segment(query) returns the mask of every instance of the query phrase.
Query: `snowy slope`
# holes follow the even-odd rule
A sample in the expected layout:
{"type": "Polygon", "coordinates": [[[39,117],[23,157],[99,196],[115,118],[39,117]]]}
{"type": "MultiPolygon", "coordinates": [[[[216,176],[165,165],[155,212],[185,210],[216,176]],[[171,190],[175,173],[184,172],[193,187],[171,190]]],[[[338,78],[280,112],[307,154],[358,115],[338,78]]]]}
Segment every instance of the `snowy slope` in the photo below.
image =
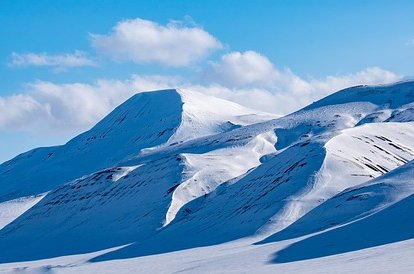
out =
{"type": "MultiPolygon", "coordinates": [[[[383,210],[396,203],[414,194],[414,161],[412,161],[384,175],[377,178],[348,189],[336,195],[311,211],[289,227],[282,231],[268,238],[263,242],[268,242],[302,236],[359,220],[383,210]]],[[[411,231],[407,216],[404,218],[407,223],[402,226],[411,231]]],[[[393,216],[392,222],[398,220],[393,216]]],[[[406,214],[410,215],[406,208],[405,210],[406,214]]]]}
{"type": "Polygon", "coordinates": [[[21,215],[41,200],[45,195],[41,193],[41,195],[25,197],[19,198],[12,200],[6,202],[0,203],[0,229],[1,229],[21,215]]]}
{"type": "Polygon", "coordinates": [[[395,203],[376,213],[346,225],[322,233],[300,241],[278,252],[275,257],[275,262],[288,262],[316,258],[358,250],[408,240],[414,238],[414,232],[412,228],[414,225],[414,217],[412,213],[414,209],[414,194],[395,203]]]}
{"type": "MultiPolygon", "coordinates": [[[[355,102],[331,106],[323,106],[316,109],[304,110],[284,118],[260,125],[261,130],[268,130],[269,125],[274,128],[278,140],[275,147],[280,151],[262,158],[262,164],[238,180],[231,180],[229,184],[223,184],[210,195],[201,197],[183,207],[175,220],[163,230],[159,231],[150,241],[131,246],[103,258],[123,258],[170,251],[192,247],[215,244],[259,233],[265,235],[280,230],[292,223],[325,200],[349,187],[356,185],[393,169],[413,158],[412,154],[414,139],[411,123],[402,125],[388,123],[380,124],[361,125],[347,132],[346,128],[355,127],[363,118],[385,106],[362,102],[355,102]],[[341,156],[337,155],[341,150],[350,152],[341,156]],[[359,140],[363,136],[376,141],[359,140]],[[153,245],[158,242],[169,243],[161,246],[153,245]],[[358,147],[365,147],[366,151],[358,151],[358,147]],[[387,135],[390,141],[380,139],[387,135]]],[[[260,130],[258,125],[244,128],[245,133],[252,134],[260,130]]]]}
{"type": "Polygon", "coordinates": [[[176,214],[182,206],[195,199],[211,192],[217,188],[222,183],[245,174],[247,171],[260,165],[260,158],[275,151],[274,145],[276,141],[276,137],[273,131],[258,135],[244,146],[230,147],[224,148],[201,154],[193,154],[185,153],[181,154],[185,159],[185,166],[183,182],[175,189],[172,195],[172,200],[166,216],[165,225],[167,225],[174,219],[176,214]]]}
{"type": "Polygon", "coordinates": [[[169,153],[138,158],[133,166],[121,166],[107,169],[89,175],[65,185],[51,192],[38,204],[0,232],[0,243],[7,248],[0,252],[0,260],[15,260],[19,258],[33,259],[51,256],[89,252],[145,239],[152,235],[173,218],[172,213],[186,203],[210,192],[229,178],[233,178],[260,164],[259,158],[266,153],[273,152],[275,139],[272,133],[257,136],[251,140],[241,140],[238,147],[231,147],[214,150],[214,154],[209,152],[201,153],[187,148],[187,153],[177,154],[177,150],[169,153]],[[32,231],[43,231],[34,240],[32,231]],[[22,254],[19,246],[25,244],[26,254],[22,254]],[[232,162],[226,162],[228,158],[232,158],[232,162]],[[211,165],[206,159],[211,158],[211,165]],[[73,239],[84,239],[79,241],[73,239]]]}
{"type": "Polygon", "coordinates": [[[98,264],[107,260],[132,258],[219,244],[242,239],[242,246],[229,244],[229,248],[237,252],[258,252],[271,257],[268,263],[279,263],[340,253],[412,238],[406,227],[385,226],[380,235],[397,232],[401,237],[390,236],[384,242],[373,236],[368,245],[357,245],[362,239],[359,235],[347,248],[345,241],[335,241],[332,232],[343,238],[346,233],[368,232],[388,219],[395,219],[398,226],[404,222],[400,217],[410,212],[412,190],[409,184],[414,156],[414,123],[413,118],[414,82],[406,82],[388,86],[372,87],[365,86],[350,88],[334,94],[290,115],[272,120],[265,114],[255,115],[252,111],[229,102],[188,91],[172,90],[140,94],[127,101],[89,131],[77,137],[62,147],[41,149],[29,159],[20,159],[23,155],[1,166],[0,182],[6,186],[0,190],[3,200],[46,189],[51,191],[38,203],[0,231],[0,262],[8,262],[41,259],[99,251],[123,245],[120,249],[100,253],[92,262],[98,264]],[[327,254],[319,253],[295,256],[300,248],[309,248],[313,245],[332,244],[333,248],[327,254]],[[331,226],[335,232],[327,231],[308,239],[290,239],[319,231],[331,226]],[[51,160],[44,160],[41,153],[52,153],[51,160]],[[296,241],[291,248],[279,240],[296,241]],[[22,170],[32,175],[31,179],[22,178],[22,170]],[[267,245],[275,246],[275,255],[267,245]],[[334,226],[348,224],[345,228],[334,226]]]}
{"type": "Polygon", "coordinates": [[[323,106],[342,104],[353,102],[368,102],[382,107],[380,109],[392,109],[396,112],[402,106],[413,103],[414,99],[414,86],[412,81],[405,82],[401,82],[393,84],[376,86],[360,86],[352,87],[339,91],[320,100],[304,108],[305,109],[314,109],[323,106]]]}

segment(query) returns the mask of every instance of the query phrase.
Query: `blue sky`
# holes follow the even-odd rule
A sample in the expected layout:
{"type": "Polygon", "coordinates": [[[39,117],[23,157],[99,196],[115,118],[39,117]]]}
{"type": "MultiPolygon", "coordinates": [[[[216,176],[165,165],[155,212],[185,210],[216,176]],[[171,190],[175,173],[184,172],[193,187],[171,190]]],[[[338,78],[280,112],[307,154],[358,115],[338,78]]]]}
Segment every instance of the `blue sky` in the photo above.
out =
{"type": "Polygon", "coordinates": [[[345,86],[356,84],[379,84],[413,77],[414,45],[414,1],[322,1],[59,1],[2,1],[0,6],[0,77],[0,107],[4,116],[0,120],[0,162],[32,147],[64,143],[69,137],[91,127],[95,122],[133,93],[145,89],[179,86],[190,88],[238,102],[247,106],[277,113],[287,113],[345,86]],[[140,27],[155,37],[151,42],[141,44],[147,39],[140,27]],[[128,39],[123,39],[119,34],[124,31],[129,33],[128,39]]]}

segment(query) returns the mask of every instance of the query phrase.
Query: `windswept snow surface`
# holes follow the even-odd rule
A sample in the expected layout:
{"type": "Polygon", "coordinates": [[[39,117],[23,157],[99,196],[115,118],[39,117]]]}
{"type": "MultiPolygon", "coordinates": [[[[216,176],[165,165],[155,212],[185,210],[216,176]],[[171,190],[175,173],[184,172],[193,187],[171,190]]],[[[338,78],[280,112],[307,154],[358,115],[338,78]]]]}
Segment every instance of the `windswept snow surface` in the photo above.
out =
{"type": "Polygon", "coordinates": [[[176,214],[182,206],[195,199],[211,192],[217,188],[220,184],[242,175],[260,164],[260,158],[265,155],[276,151],[274,145],[276,141],[276,137],[273,131],[258,135],[244,146],[238,146],[214,150],[214,151],[202,154],[180,154],[185,158],[184,181],[173,191],[171,204],[167,212],[165,225],[169,224],[175,217],[176,214]]]}
{"type": "Polygon", "coordinates": [[[378,273],[387,270],[413,271],[410,255],[413,244],[412,221],[414,138],[414,82],[403,82],[392,85],[375,87],[361,86],[340,91],[290,115],[271,120],[271,116],[253,111],[229,102],[190,91],[170,90],[138,94],[116,109],[93,128],[61,147],[40,149],[22,155],[0,166],[0,198],[4,201],[43,191],[50,191],[43,199],[0,231],[0,269],[29,266],[28,270],[40,271],[50,263],[57,273],[108,270],[103,272],[141,271],[146,272],[219,272],[223,271],[268,272],[280,271],[311,272],[307,265],[321,268],[323,272],[352,272],[369,263],[377,264],[366,272],[378,273]],[[386,260],[396,260],[394,265],[385,265],[386,260]],[[301,260],[313,259],[306,264],[301,260]]]}
{"type": "Polygon", "coordinates": [[[1,229],[13,221],[18,217],[37,203],[46,195],[44,194],[39,195],[19,198],[5,202],[0,203],[0,229],[1,229]]]}
{"type": "MultiPolygon", "coordinates": [[[[361,184],[355,187],[349,188],[336,195],[311,211],[289,227],[282,231],[268,238],[263,242],[268,242],[293,238],[321,231],[329,228],[351,223],[368,217],[375,214],[408,197],[414,195],[414,161],[412,161],[388,173],[377,178],[361,184]]],[[[402,219],[401,228],[411,232],[413,219],[409,210],[407,208],[400,212],[402,219]]],[[[400,219],[398,216],[389,219],[390,223],[396,222],[400,219]]],[[[377,233],[379,227],[370,228],[377,233]]],[[[387,237],[393,237],[391,231],[387,237]]],[[[351,238],[351,234],[347,238],[351,238]]]]}
{"type": "Polygon", "coordinates": [[[124,260],[116,260],[91,263],[91,259],[104,253],[112,251],[117,248],[92,253],[61,257],[45,260],[14,263],[0,264],[0,273],[11,274],[19,273],[26,274],[54,273],[61,274],[74,273],[78,274],[103,273],[124,274],[135,273],[206,273],[265,273],[326,274],[337,273],[352,274],[357,273],[368,274],[411,273],[414,268],[414,240],[409,240],[327,257],[322,257],[310,260],[285,263],[274,263],[272,260],[277,252],[292,243],[291,241],[272,243],[258,246],[247,240],[233,242],[212,246],[142,257],[138,257],[124,260]]]}
{"type": "Polygon", "coordinates": [[[276,118],[277,116],[265,113],[257,112],[234,103],[221,99],[204,95],[200,93],[187,90],[178,90],[183,102],[183,107],[181,121],[180,125],[174,133],[169,139],[167,144],[171,144],[186,141],[200,137],[228,131],[235,128],[246,125],[276,118]]]}

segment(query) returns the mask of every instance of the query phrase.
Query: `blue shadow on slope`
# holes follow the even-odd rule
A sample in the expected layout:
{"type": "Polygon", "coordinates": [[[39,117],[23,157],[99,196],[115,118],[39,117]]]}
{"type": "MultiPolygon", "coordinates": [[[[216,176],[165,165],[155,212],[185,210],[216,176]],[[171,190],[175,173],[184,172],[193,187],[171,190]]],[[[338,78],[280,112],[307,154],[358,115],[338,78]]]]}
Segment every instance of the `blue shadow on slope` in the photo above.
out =
{"type": "Polygon", "coordinates": [[[309,179],[309,174],[313,174],[322,164],[325,153],[324,148],[318,143],[305,142],[292,146],[290,149],[267,159],[264,163],[253,170],[235,184],[222,184],[215,191],[204,197],[200,197],[188,203],[182,208],[173,222],[149,237],[139,239],[133,244],[115,251],[104,254],[91,260],[93,262],[137,257],[158,254],[199,247],[215,245],[235,240],[253,235],[261,227],[273,216],[284,208],[286,200],[303,189],[312,185],[314,181],[309,179]]]}
{"type": "Polygon", "coordinates": [[[283,209],[288,198],[312,186],[315,180],[309,180],[309,175],[320,169],[325,155],[325,150],[320,143],[301,142],[280,153],[270,157],[235,184],[222,184],[214,192],[191,201],[180,211],[173,223],[162,229],[158,229],[171,195],[168,191],[181,173],[175,154],[154,159],[139,169],[135,170],[115,183],[103,172],[98,179],[93,175],[82,180],[73,185],[66,185],[45,197],[41,202],[20,217],[0,232],[0,262],[9,262],[44,259],[68,255],[87,253],[128,244],[128,246],[92,259],[91,261],[103,261],[136,257],[219,244],[252,235],[272,217],[283,209]],[[66,194],[73,196],[70,203],[64,203],[66,194]],[[115,194],[103,195],[110,191],[115,194]],[[89,194],[91,198],[83,198],[89,194]]]}
{"type": "Polygon", "coordinates": [[[293,244],[280,251],[276,252],[271,260],[272,263],[285,263],[334,255],[389,244],[414,238],[414,195],[412,195],[377,213],[360,220],[338,228],[316,235],[293,244]]]}

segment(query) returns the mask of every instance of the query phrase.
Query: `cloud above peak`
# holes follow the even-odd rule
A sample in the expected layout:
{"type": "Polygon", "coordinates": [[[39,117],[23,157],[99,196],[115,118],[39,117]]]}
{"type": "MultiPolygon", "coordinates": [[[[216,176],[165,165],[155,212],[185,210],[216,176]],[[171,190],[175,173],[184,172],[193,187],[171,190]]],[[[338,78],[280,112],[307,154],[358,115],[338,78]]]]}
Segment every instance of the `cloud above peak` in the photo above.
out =
{"type": "MultiPolygon", "coordinates": [[[[377,67],[369,67],[353,74],[337,75],[331,75],[324,78],[305,78],[298,75],[287,68],[282,70],[277,68],[266,56],[251,50],[243,52],[231,52],[223,55],[219,61],[210,62],[210,66],[203,73],[209,84],[217,84],[232,89],[249,89],[251,90],[264,89],[268,90],[275,94],[287,94],[298,101],[307,96],[307,103],[312,99],[318,99],[332,92],[348,87],[362,84],[371,85],[390,83],[400,80],[402,77],[390,71],[377,67]]],[[[293,101],[291,107],[296,104],[293,101]]]]}
{"type": "Polygon", "coordinates": [[[90,34],[92,47],[100,53],[120,62],[125,61],[130,61],[141,64],[156,63],[168,66],[177,67],[186,66],[194,63],[206,57],[213,51],[222,48],[220,41],[201,28],[196,26],[186,26],[177,22],[171,22],[166,25],[162,25],[148,20],[137,18],[138,19],[125,20],[118,23],[113,27],[111,33],[105,35],[99,34],[90,34]]]}
{"type": "Polygon", "coordinates": [[[213,79],[219,83],[230,86],[239,86],[249,84],[270,84],[279,76],[279,72],[274,67],[268,58],[254,51],[239,52],[231,52],[222,56],[219,62],[210,62],[211,67],[206,72],[207,77],[213,79]]]}
{"type": "Polygon", "coordinates": [[[45,53],[19,53],[13,52],[11,55],[11,61],[9,64],[10,67],[21,67],[38,66],[36,67],[46,66],[53,67],[59,69],[65,69],[71,67],[98,66],[96,62],[90,58],[88,56],[85,52],[80,51],[76,51],[73,53],[57,54],[53,55],[45,53]]]}
{"type": "Polygon", "coordinates": [[[302,90],[308,85],[308,83],[295,74],[288,68],[281,70],[275,67],[271,61],[265,56],[257,52],[250,50],[243,52],[231,52],[223,55],[219,61],[210,62],[210,67],[204,71],[204,75],[208,80],[208,81],[232,88],[250,88],[254,89],[259,88],[265,88],[273,90],[275,92],[281,91],[302,90]]]}

